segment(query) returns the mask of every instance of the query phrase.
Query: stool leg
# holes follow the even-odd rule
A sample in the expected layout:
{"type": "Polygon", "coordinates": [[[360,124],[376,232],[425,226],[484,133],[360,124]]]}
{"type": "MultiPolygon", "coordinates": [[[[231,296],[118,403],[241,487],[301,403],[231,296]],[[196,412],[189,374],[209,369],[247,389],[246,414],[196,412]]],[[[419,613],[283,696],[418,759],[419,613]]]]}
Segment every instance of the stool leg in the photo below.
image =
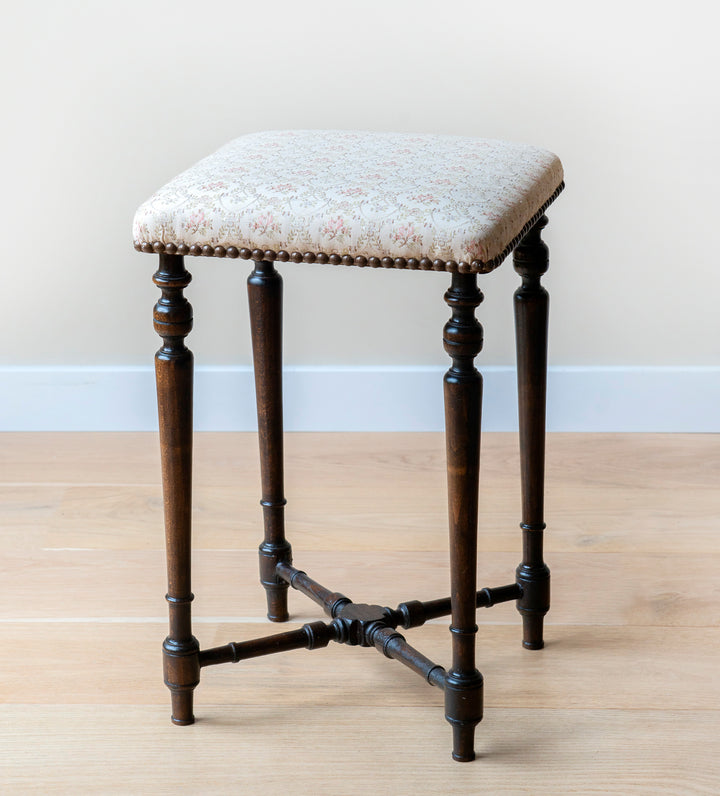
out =
{"type": "Polygon", "coordinates": [[[453,759],[460,761],[474,760],[474,729],[482,717],[483,703],[483,678],[475,666],[477,537],[482,378],[472,362],[482,348],[483,330],[473,314],[483,297],[477,287],[475,274],[453,273],[451,287],[444,296],[453,314],[444,328],[444,345],[453,362],[444,379],[450,537],[452,666],[448,674],[445,690],[445,714],[453,729],[453,759]]]}
{"type": "Polygon", "coordinates": [[[177,724],[193,724],[193,690],[199,682],[199,646],[191,631],[191,517],[192,421],[193,355],[183,341],[192,328],[192,308],[182,293],[192,277],[185,269],[182,256],[161,254],[159,268],[153,280],[163,293],[154,309],[154,328],[164,341],[155,358],[161,452],[168,576],[169,634],[163,643],[164,677],[172,696],[172,721],[177,724]]]}
{"type": "Polygon", "coordinates": [[[282,396],[282,279],[271,261],[255,261],[253,270],[248,279],[248,291],[255,377],[262,486],[262,500],[264,527],[264,539],[259,548],[260,578],[267,594],[268,618],[272,621],[281,622],[288,620],[287,593],[289,584],[276,575],[277,563],[292,563],[291,548],[285,537],[284,518],[283,431],[282,396]]]}
{"type": "Polygon", "coordinates": [[[522,278],[522,284],[514,294],[518,381],[522,500],[523,559],[516,572],[517,583],[523,588],[523,597],[516,603],[523,620],[523,646],[529,649],[541,649],[543,645],[543,618],[550,606],[550,572],[543,559],[543,532],[546,526],[543,520],[547,353],[548,312],[549,295],[539,281],[548,268],[548,248],[541,239],[541,231],[548,222],[544,216],[528,234],[514,252],[514,268],[522,278]]]}

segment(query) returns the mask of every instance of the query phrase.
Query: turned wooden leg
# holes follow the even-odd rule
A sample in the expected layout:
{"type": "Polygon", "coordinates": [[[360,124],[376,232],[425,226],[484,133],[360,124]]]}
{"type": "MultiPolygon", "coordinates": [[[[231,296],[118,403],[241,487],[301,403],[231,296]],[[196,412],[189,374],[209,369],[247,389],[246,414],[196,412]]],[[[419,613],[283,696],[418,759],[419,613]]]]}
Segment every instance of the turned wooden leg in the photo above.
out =
{"type": "Polygon", "coordinates": [[[268,619],[279,622],[288,620],[287,592],[289,584],[276,574],[277,563],[292,563],[291,548],[285,537],[284,518],[283,432],[282,397],[282,279],[272,262],[255,261],[253,271],[248,279],[248,286],[257,406],[262,488],[262,500],[264,527],[264,539],[259,548],[261,583],[267,591],[268,619]]]}
{"type": "Polygon", "coordinates": [[[165,683],[171,691],[173,723],[188,724],[193,722],[193,690],[199,682],[199,646],[191,631],[191,517],[192,422],[193,357],[183,340],[192,328],[192,308],[183,295],[183,290],[189,283],[192,276],[184,269],[183,256],[160,254],[160,264],[153,280],[163,293],[154,310],[154,328],[164,341],[155,358],[162,468],[168,576],[169,634],[163,643],[165,683]]]}
{"type": "Polygon", "coordinates": [[[529,649],[541,649],[543,645],[543,618],[550,606],[550,572],[543,559],[545,426],[546,410],[547,346],[549,295],[539,280],[548,268],[548,248],[541,239],[541,231],[548,222],[544,216],[528,234],[514,252],[514,267],[522,278],[522,283],[514,295],[517,354],[522,500],[523,559],[516,572],[517,583],[522,587],[523,595],[517,604],[523,620],[523,646],[529,649]]]}
{"type": "Polygon", "coordinates": [[[445,691],[445,716],[453,728],[453,758],[459,761],[471,761],[474,757],[474,729],[483,716],[483,678],[475,666],[477,532],[482,383],[482,378],[472,362],[482,348],[483,330],[473,314],[483,297],[476,284],[476,275],[453,273],[451,287],[444,296],[453,314],[444,328],[444,345],[453,362],[444,379],[450,536],[452,667],[448,673],[445,691]]]}

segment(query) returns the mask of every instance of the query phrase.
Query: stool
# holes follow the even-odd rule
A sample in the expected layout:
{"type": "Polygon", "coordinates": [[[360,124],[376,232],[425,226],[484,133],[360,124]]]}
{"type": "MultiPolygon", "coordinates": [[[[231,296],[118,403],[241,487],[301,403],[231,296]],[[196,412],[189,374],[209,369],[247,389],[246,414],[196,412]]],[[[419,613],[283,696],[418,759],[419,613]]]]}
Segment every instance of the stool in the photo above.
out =
{"type": "Polygon", "coordinates": [[[548,268],[548,251],[541,238],[545,212],[563,188],[562,166],[555,155],[539,148],[497,141],[450,136],[337,131],[281,131],[244,135],[170,181],[138,209],[134,223],[135,249],[160,255],[154,281],[162,293],[154,311],[154,327],[163,340],[156,362],[167,553],[170,632],[163,645],[165,682],[171,692],[173,723],[193,723],[193,694],[203,667],[301,648],[316,649],[334,642],[371,647],[398,661],[444,692],[445,715],[453,730],[453,759],[474,760],[474,731],[482,717],[483,679],[475,665],[476,609],[515,599],[522,618],[524,648],[535,650],[543,647],[543,618],[549,609],[550,573],[543,559],[543,513],[548,294],[539,280],[548,268]],[[274,264],[310,263],[451,273],[451,284],[444,297],[452,312],[442,337],[452,363],[444,378],[450,541],[451,596],[426,602],[411,600],[393,608],[358,603],[317,583],[294,565],[284,529],[283,444],[281,353],[282,280],[274,264]],[[185,255],[253,260],[248,282],[260,449],[264,538],[259,548],[260,580],[267,593],[268,618],[276,623],[288,620],[287,595],[290,585],[321,606],[332,621],[306,623],[301,629],[201,651],[191,628],[191,496],[193,355],[184,342],[192,327],[192,309],[182,292],[192,278],[183,265],[185,255]],[[483,299],[476,276],[493,271],[514,250],[514,265],[523,282],[514,293],[520,424],[523,556],[513,584],[477,590],[476,574],[482,378],[473,365],[484,337],[474,311],[483,299]],[[448,671],[420,653],[398,632],[450,614],[452,661],[448,671]]]}

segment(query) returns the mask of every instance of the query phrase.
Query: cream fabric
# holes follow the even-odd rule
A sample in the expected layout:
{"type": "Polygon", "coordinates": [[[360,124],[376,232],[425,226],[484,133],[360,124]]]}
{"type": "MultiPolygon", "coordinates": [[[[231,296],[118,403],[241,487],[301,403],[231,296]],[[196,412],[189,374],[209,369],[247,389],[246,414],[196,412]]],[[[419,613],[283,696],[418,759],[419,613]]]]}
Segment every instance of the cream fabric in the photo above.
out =
{"type": "Polygon", "coordinates": [[[549,151],[519,144],[457,136],[313,130],[264,132],[246,135],[235,140],[170,181],[139,208],[134,219],[134,244],[152,243],[201,245],[374,257],[434,258],[464,262],[489,262],[501,254],[560,187],[564,174],[559,159],[549,151]]]}

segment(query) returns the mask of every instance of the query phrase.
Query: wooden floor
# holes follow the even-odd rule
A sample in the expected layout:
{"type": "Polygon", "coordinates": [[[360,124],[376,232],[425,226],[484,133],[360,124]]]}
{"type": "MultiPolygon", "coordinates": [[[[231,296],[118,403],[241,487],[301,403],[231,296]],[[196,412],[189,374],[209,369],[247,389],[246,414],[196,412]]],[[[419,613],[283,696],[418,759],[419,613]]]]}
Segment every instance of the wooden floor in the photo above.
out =
{"type": "MultiPolygon", "coordinates": [[[[548,448],[547,559],[553,574],[553,602],[542,652],[521,649],[519,618],[512,603],[479,612],[478,658],[485,680],[486,713],[477,735],[478,760],[469,764],[452,763],[441,693],[376,651],[333,645],[326,650],[293,652],[204,670],[196,696],[197,724],[186,728],[170,725],[168,693],[162,683],[160,646],[166,631],[164,565],[158,447],[153,434],[1,434],[0,438],[0,793],[463,794],[719,794],[720,783],[720,437],[708,435],[551,435],[548,448]]],[[[386,604],[448,595],[443,440],[438,434],[296,434],[288,436],[288,526],[297,566],[358,601],[386,604]]],[[[249,638],[322,617],[318,609],[298,593],[291,593],[291,624],[269,627],[256,572],[256,547],[261,535],[255,436],[205,433],[196,442],[194,612],[202,648],[249,638]]],[[[494,433],[483,440],[479,584],[509,584],[519,557],[516,437],[494,433]]],[[[447,667],[450,658],[446,619],[406,633],[420,650],[447,667]]]]}

